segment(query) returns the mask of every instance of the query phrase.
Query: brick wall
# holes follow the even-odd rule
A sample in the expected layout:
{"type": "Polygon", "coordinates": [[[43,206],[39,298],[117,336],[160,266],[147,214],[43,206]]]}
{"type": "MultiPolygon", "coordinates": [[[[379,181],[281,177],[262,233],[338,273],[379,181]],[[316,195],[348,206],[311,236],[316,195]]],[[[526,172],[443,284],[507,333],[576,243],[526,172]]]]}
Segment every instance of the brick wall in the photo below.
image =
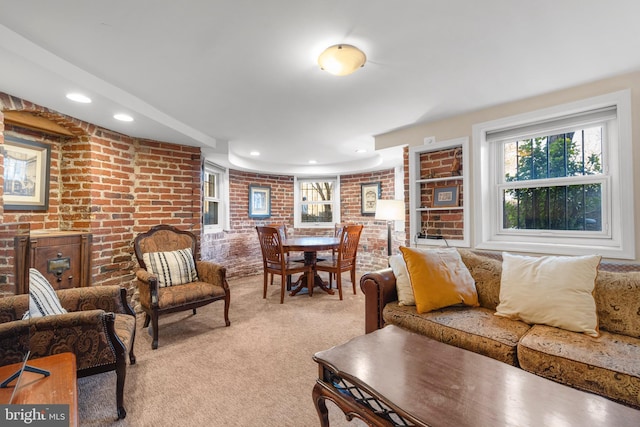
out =
{"type": "MultiPolygon", "coordinates": [[[[231,170],[229,179],[230,209],[230,231],[214,234],[201,234],[201,166],[203,160],[199,148],[134,138],[104,129],[0,92],[0,111],[27,111],[47,118],[73,132],[73,137],[55,136],[5,123],[0,114],[0,145],[4,140],[5,133],[45,143],[51,146],[50,197],[48,211],[4,211],[0,202],[0,216],[3,222],[29,222],[32,229],[80,230],[92,233],[92,284],[97,285],[117,284],[132,285],[136,265],[132,242],[136,235],[159,223],[170,224],[193,232],[200,237],[201,258],[217,261],[227,266],[230,277],[261,273],[262,261],[254,226],[270,223],[285,223],[292,234],[318,233],[333,234],[333,229],[308,231],[293,228],[293,176],[251,173],[231,170]],[[272,198],[271,217],[266,220],[251,219],[248,215],[248,184],[270,185],[272,198]]],[[[358,273],[386,266],[387,229],[385,221],[375,221],[373,216],[361,216],[360,199],[360,183],[381,182],[382,198],[394,198],[394,170],[341,176],[341,221],[361,223],[365,226],[360,242],[358,273]]],[[[404,233],[394,233],[394,249],[407,241],[404,233]]]]}
{"type": "MultiPolygon", "coordinates": [[[[428,235],[437,235],[454,240],[462,238],[464,225],[463,216],[463,211],[459,209],[446,209],[440,210],[422,211],[421,216],[421,230],[428,235]]],[[[442,150],[420,154],[420,171],[422,179],[454,177],[458,176],[458,172],[463,170],[461,151],[456,148],[442,150]]],[[[462,186],[460,180],[448,180],[421,184],[421,195],[420,206],[425,207],[433,207],[434,190],[452,186],[458,186],[458,205],[462,207],[462,186]]]]}
{"type": "MultiPolygon", "coordinates": [[[[230,275],[242,276],[262,273],[262,258],[255,227],[273,223],[284,223],[290,235],[333,235],[333,227],[325,229],[294,229],[294,206],[293,202],[294,176],[262,174],[230,170],[229,174],[230,212],[230,231],[214,234],[204,234],[202,238],[202,258],[215,260],[226,265],[230,275]],[[271,217],[267,219],[251,219],[248,214],[248,191],[250,183],[271,187],[271,217]]],[[[394,170],[390,169],[376,172],[341,176],[340,188],[341,192],[341,221],[359,223],[365,225],[360,240],[358,256],[358,272],[362,273],[387,266],[386,256],[387,248],[387,226],[385,221],[377,221],[371,216],[361,216],[360,193],[360,183],[381,182],[382,198],[394,198],[394,170]]],[[[393,233],[393,240],[394,253],[399,245],[404,245],[406,237],[404,233],[393,233]]]]}
{"type": "Polygon", "coordinates": [[[171,224],[199,235],[201,220],[201,156],[199,148],[133,138],[92,125],[5,94],[0,94],[0,110],[27,111],[47,118],[72,131],[76,137],[60,137],[12,125],[2,121],[3,131],[0,142],[4,144],[4,133],[45,143],[51,146],[50,194],[48,211],[44,212],[32,211],[2,211],[2,222],[29,222],[32,230],[80,230],[92,233],[92,281],[93,285],[130,284],[136,264],[132,243],[135,235],[159,223],[171,224]]]}

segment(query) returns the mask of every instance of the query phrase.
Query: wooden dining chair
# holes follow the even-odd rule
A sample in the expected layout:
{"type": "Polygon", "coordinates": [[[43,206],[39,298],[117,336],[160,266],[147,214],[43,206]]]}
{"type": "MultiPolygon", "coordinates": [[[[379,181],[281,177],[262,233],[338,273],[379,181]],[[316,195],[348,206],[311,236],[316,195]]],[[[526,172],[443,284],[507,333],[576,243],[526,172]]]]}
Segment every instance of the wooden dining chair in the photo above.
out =
{"type": "Polygon", "coordinates": [[[310,297],[313,291],[314,273],[312,265],[306,265],[303,263],[291,262],[283,249],[281,232],[276,227],[258,226],[256,228],[263,257],[264,281],[263,298],[266,298],[267,288],[270,273],[272,275],[276,274],[281,276],[281,292],[280,303],[283,304],[286,284],[289,282],[289,278],[292,274],[301,273],[306,273],[307,284],[310,297]]]}
{"type": "Polygon", "coordinates": [[[335,256],[330,260],[323,261],[316,264],[316,271],[325,271],[329,273],[329,286],[331,287],[333,274],[336,274],[336,281],[339,293],[340,300],[343,300],[342,291],[342,285],[341,274],[349,270],[354,294],[356,294],[356,270],[357,252],[360,236],[364,225],[350,224],[343,227],[340,237],[340,242],[335,256]]]}
{"type": "MultiPolygon", "coordinates": [[[[268,224],[265,226],[270,227],[277,228],[279,232],[282,240],[284,240],[288,238],[287,229],[286,225],[283,223],[271,223],[273,224],[268,224]]],[[[274,275],[270,273],[270,284],[273,285],[274,283],[274,275]]],[[[289,258],[289,251],[285,251],[285,255],[289,258]]],[[[287,290],[289,289],[288,282],[287,284],[287,290]]]]}

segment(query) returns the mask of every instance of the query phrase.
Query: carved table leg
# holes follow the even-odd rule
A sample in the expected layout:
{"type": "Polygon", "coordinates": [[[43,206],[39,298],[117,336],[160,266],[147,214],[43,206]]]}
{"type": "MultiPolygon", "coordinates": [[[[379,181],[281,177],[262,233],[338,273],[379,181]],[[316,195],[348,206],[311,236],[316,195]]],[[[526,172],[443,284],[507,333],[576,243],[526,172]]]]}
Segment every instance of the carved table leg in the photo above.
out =
{"type": "Polygon", "coordinates": [[[324,391],[324,387],[322,387],[320,383],[317,382],[313,389],[312,395],[313,399],[320,421],[321,427],[329,427],[328,411],[325,400],[324,391]]]}

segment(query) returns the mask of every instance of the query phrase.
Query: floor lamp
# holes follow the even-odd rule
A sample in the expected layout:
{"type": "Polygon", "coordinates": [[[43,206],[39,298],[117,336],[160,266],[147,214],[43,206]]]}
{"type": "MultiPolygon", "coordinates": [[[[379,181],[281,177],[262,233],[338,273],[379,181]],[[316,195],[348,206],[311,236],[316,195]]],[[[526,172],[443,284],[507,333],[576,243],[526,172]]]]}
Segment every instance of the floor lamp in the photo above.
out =
{"type": "Polygon", "coordinates": [[[391,246],[391,221],[405,220],[405,205],[403,200],[386,200],[378,199],[376,203],[375,220],[386,220],[388,228],[388,256],[392,255],[391,246]]]}

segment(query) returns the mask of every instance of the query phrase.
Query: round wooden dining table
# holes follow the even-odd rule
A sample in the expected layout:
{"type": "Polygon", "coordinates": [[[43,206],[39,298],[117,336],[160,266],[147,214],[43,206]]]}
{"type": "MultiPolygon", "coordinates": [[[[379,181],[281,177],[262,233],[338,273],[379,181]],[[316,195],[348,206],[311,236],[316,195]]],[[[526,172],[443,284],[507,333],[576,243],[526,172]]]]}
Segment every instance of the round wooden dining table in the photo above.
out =
{"type": "MultiPolygon", "coordinates": [[[[337,249],[340,242],[338,237],[320,236],[306,236],[300,237],[287,238],[283,242],[283,249],[286,251],[300,251],[304,252],[304,261],[305,265],[313,265],[314,286],[317,286],[329,294],[333,295],[334,291],[328,287],[326,282],[317,274],[315,267],[317,260],[317,252],[327,250],[337,249]]],[[[295,288],[291,291],[290,296],[294,296],[307,286],[306,272],[295,283],[295,288]]]]}

